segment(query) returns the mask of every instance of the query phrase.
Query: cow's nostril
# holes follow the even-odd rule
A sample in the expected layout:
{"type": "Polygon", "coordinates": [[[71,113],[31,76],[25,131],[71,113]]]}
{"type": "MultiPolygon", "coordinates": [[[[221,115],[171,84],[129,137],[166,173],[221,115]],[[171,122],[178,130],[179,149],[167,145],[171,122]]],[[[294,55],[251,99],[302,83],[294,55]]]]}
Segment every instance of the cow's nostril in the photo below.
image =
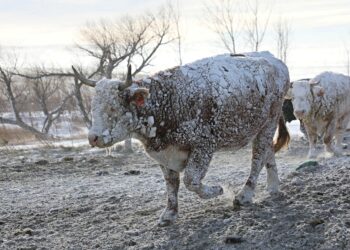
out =
{"type": "Polygon", "coordinates": [[[89,142],[91,146],[96,146],[98,141],[99,137],[93,134],[90,134],[88,137],[89,142]]]}

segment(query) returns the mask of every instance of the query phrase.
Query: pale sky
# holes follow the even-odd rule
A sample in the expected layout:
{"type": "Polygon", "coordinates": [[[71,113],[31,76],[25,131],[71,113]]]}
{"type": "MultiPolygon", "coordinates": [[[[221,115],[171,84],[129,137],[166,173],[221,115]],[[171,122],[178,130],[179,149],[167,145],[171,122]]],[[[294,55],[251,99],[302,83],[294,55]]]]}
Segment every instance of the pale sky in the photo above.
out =
{"type": "MultiPolygon", "coordinates": [[[[0,45],[3,50],[15,48],[30,64],[41,63],[60,66],[68,68],[77,61],[77,54],[73,47],[75,43],[79,41],[79,31],[87,21],[96,21],[102,18],[116,18],[126,14],[132,15],[156,8],[166,1],[162,0],[7,0],[0,0],[0,45]]],[[[298,78],[311,77],[325,70],[346,73],[346,49],[350,50],[350,0],[260,0],[262,11],[268,10],[267,6],[272,6],[269,28],[261,48],[276,53],[276,46],[273,37],[274,23],[281,17],[289,20],[292,28],[288,65],[292,81],[298,78]]],[[[183,58],[186,63],[205,57],[226,52],[213,32],[206,27],[204,20],[208,18],[203,10],[203,1],[197,0],[179,0],[182,14],[181,25],[184,39],[183,43],[183,58]]],[[[153,66],[148,68],[147,72],[153,72],[176,65],[177,61],[174,48],[160,50],[153,62],[153,66]]],[[[241,52],[249,51],[244,39],[238,39],[237,49],[241,52]]]]}

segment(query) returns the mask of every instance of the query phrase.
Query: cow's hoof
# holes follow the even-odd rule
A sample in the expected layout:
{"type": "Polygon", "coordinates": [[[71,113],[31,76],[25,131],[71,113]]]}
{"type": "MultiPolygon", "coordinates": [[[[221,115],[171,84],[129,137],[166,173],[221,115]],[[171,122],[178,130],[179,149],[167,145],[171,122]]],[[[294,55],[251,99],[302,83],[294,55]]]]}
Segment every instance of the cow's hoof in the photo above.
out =
{"type": "Polygon", "coordinates": [[[326,151],[323,153],[323,157],[326,159],[332,158],[335,157],[340,156],[338,153],[330,151],[326,151]]]}
{"type": "Polygon", "coordinates": [[[250,201],[247,200],[243,201],[239,199],[235,198],[233,201],[233,210],[240,210],[242,206],[247,206],[252,204],[252,203],[251,199],[250,201]]]}
{"type": "Polygon", "coordinates": [[[218,196],[223,194],[223,188],[220,186],[204,186],[203,190],[202,190],[197,194],[203,199],[210,199],[218,196]]]}
{"type": "Polygon", "coordinates": [[[233,203],[234,207],[248,205],[252,203],[252,199],[254,195],[254,192],[245,187],[243,190],[236,195],[234,200],[233,203]]]}
{"type": "Polygon", "coordinates": [[[269,185],[267,186],[267,190],[270,195],[278,194],[279,192],[279,186],[278,184],[276,185],[269,185]]]}
{"type": "Polygon", "coordinates": [[[286,196],[284,192],[280,191],[279,191],[275,193],[270,193],[270,198],[276,201],[283,200],[287,199],[286,198],[286,196]]]}
{"type": "Polygon", "coordinates": [[[173,210],[171,210],[165,209],[162,213],[160,217],[158,222],[158,226],[162,227],[167,226],[173,224],[173,223],[177,218],[177,212],[176,212],[173,210]]]}
{"type": "Polygon", "coordinates": [[[233,202],[233,206],[236,207],[244,206],[252,204],[252,200],[244,199],[244,197],[241,199],[240,199],[236,197],[233,202]]]}
{"type": "Polygon", "coordinates": [[[157,226],[161,227],[165,227],[170,225],[173,224],[174,221],[170,220],[159,220],[157,224],[157,226]]]}

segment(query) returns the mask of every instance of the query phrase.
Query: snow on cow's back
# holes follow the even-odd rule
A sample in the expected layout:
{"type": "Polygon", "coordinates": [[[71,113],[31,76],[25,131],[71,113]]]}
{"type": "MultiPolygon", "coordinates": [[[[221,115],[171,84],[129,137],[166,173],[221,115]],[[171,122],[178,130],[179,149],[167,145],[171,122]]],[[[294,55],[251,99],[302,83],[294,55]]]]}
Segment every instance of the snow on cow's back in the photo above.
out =
{"type": "Polygon", "coordinates": [[[310,80],[310,83],[315,83],[323,87],[326,93],[325,97],[334,97],[339,96],[337,97],[343,96],[347,98],[350,93],[350,77],[339,73],[329,72],[331,71],[327,71],[321,73],[310,80]]]}
{"type": "Polygon", "coordinates": [[[275,69],[278,75],[277,81],[276,82],[279,87],[283,89],[285,93],[288,89],[290,87],[286,85],[286,81],[289,85],[289,71],[286,65],[280,59],[276,58],[273,54],[268,51],[263,51],[259,52],[248,52],[243,54],[250,57],[261,57],[265,59],[271,63],[275,69]]]}
{"type": "Polygon", "coordinates": [[[224,90],[233,91],[239,88],[242,92],[247,91],[246,84],[249,83],[255,82],[260,92],[263,93],[266,91],[266,83],[269,76],[268,72],[277,72],[277,76],[275,78],[275,82],[279,88],[280,92],[286,92],[288,88],[289,78],[288,68],[286,66],[283,62],[275,58],[270,52],[264,51],[266,52],[256,52],[244,53],[243,56],[234,56],[231,54],[224,54],[213,57],[205,58],[183,66],[180,68],[183,75],[192,82],[195,82],[196,86],[206,88],[209,82],[210,83],[220,87],[224,90]]]}

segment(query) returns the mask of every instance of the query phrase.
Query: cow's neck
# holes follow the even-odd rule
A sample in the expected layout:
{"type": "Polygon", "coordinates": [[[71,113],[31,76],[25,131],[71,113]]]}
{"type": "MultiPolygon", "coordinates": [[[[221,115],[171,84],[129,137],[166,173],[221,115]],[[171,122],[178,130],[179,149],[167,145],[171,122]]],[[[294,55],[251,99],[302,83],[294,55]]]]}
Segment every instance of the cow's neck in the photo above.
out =
{"type": "Polygon", "coordinates": [[[161,89],[162,82],[157,79],[149,78],[144,81],[140,82],[139,85],[148,88],[150,92],[150,99],[147,100],[144,107],[134,107],[132,111],[134,123],[134,130],[132,136],[137,139],[141,141],[147,148],[151,150],[158,151],[165,149],[171,141],[171,130],[173,132],[176,121],[167,115],[165,115],[164,107],[160,102],[164,101],[165,96],[160,96],[158,90],[161,89]],[[172,121],[168,121],[169,118],[172,121]]]}

